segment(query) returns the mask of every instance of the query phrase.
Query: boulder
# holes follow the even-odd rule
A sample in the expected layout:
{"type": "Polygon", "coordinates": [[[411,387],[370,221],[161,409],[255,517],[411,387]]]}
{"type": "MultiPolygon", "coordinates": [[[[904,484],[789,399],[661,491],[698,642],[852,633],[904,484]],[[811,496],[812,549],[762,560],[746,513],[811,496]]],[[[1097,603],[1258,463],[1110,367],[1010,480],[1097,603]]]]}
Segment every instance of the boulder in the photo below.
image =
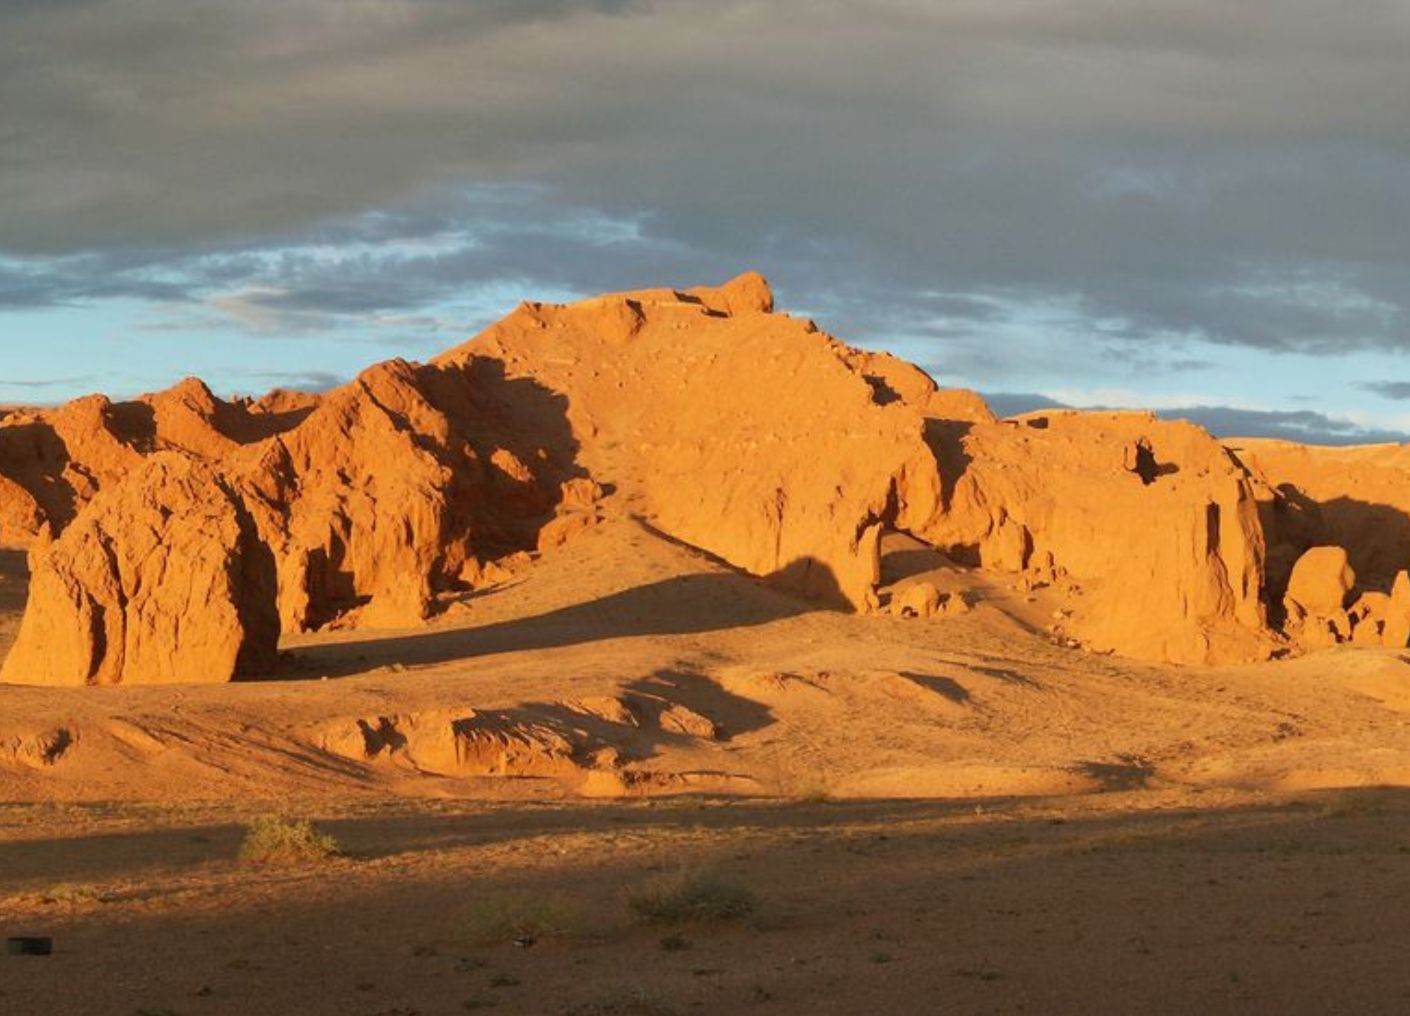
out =
{"type": "Polygon", "coordinates": [[[941,612],[942,602],[941,594],[935,585],[928,581],[920,580],[905,586],[894,593],[890,605],[890,611],[901,616],[930,617],[941,612]]]}
{"type": "MultiPolygon", "coordinates": [[[[1292,570],[1284,598],[1285,630],[1291,638],[1308,648],[1320,648],[1352,639],[1353,616],[1344,607],[1357,580],[1345,549],[1337,546],[1321,546],[1308,549],[1297,560],[1292,570]]],[[[1380,608],[1370,599],[1362,610],[1368,627],[1373,627],[1380,619],[1380,608]]]]}
{"type": "Polygon", "coordinates": [[[1285,596],[1285,604],[1290,612],[1295,609],[1307,614],[1330,616],[1341,611],[1356,581],[1355,573],[1350,566],[1346,550],[1337,546],[1319,546],[1305,551],[1298,559],[1293,568],[1285,596]]]}

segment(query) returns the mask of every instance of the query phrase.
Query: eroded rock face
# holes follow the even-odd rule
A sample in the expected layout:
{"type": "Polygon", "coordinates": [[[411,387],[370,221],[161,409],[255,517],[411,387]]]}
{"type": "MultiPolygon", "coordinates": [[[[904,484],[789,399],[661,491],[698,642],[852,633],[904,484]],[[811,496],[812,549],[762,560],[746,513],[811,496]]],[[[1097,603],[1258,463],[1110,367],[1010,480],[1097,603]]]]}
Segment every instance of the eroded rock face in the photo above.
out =
{"type": "Polygon", "coordinates": [[[906,397],[928,396],[936,387],[922,372],[891,357],[871,357],[821,333],[809,322],[769,313],[773,298],[760,278],[751,274],[717,289],[659,290],[605,297],[567,306],[526,304],[488,332],[436,361],[447,366],[488,358],[502,364],[507,378],[530,381],[564,398],[582,464],[596,479],[617,486],[659,530],[811,597],[872,609],[878,577],[878,540],[884,524],[917,529],[939,509],[939,477],[921,413],[906,397]]]}
{"type": "Polygon", "coordinates": [[[557,546],[595,523],[602,489],[573,464],[575,445],[558,396],[540,392],[531,380],[509,380],[494,359],[473,358],[456,365],[422,366],[390,360],[322,398],[280,392],[260,401],[223,402],[194,380],[134,403],[114,404],[96,396],[0,429],[0,523],[11,521],[22,545],[30,528],[54,539],[38,546],[26,628],[6,673],[13,679],[54,683],[226,679],[239,669],[259,669],[267,654],[247,647],[242,621],[223,606],[227,600],[246,611],[245,589],[223,590],[210,578],[210,603],[198,603],[168,562],[189,560],[198,575],[214,574],[223,559],[238,568],[255,547],[270,569],[256,613],[275,617],[285,630],[309,630],[329,625],[398,626],[418,623],[432,611],[436,595],[503,575],[502,561],[543,545],[557,546]],[[212,633],[222,630],[241,648],[238,668],[212,633]],[[129,576],[126,561],[161,561],[158,572],[129,576]],[[211,492],[212,517],[200,507],[199,484],[211,492]],[[41,646],[63,643],[48,660],[41,646]]]}
{"type": "MultiPolygon", "coordinates": [[[[412,625],[430,615],[436,593],[466,585],[483,571],[483,563],[516,551],[531,550],[567,492],[579,520],[588,515],[595,488],[574,484],[571,441],[563,425],[552,436],[521,433],[498,418],[495,399],[505,396],[492,365],[477,362],[437,367],[391,361],[369,369],[349,385],[328,394],[314,412],[295,429],[259,448],[259,457],[236,472],[236,484],[247,491],[259,528],[278,560],[280,617],[286,630],[311,630],[339,620],[370,626],[412,625]]],[[[551,430],[553,413],[526,390],[512,393],[524,403],[521,412],[542,414],[539,427],[551,430]]]]}
{"type": "Polygon", "coordinates": [[[1334,610],[1309,625],[1303,615],[1290,610],[1285,626],[1290,637],[1311,648],[1347,640],[1346,626],[1353,626],[1349,641],[1358,644],[1404,648],[1410,635],[1410,582],[1405,573],[1410,564],[1410,446],[1389,444],[1352,447],[1315,447],[1268,439],[1239,439],[1229,442],[1261,482],[1261,509],[1271,550],[1268,577],[1270,596],[1296,599],[1291,586],[1293,570],[1311,550],[1327,544],[1341,547],[1363,593],[1347,611],[1345,623],[1334,610]]]}
{"type": "Polygon", "coordinates": [[[1238,439],[1229,442],[1238,456],[1267,483],[1262,496],[1269,547],[1285,546],[1293,558],[1312,545],[1331,544],[1344,547],[1360,582],[1387,593],[1397,572],[1410,567],[1410,445],[1378,445],[1354,447],[1316,447],[1269,439],[1238,439]]]}
{"type": "MultiPolygon", "coordinates": [[[[7,672],[66,682],[224,678],[268,655],[273,616],[285,630],[415,624],[435,611],[442,597],[504,576],[507,562],[553,550],[598,522],[603,497],[664,533],[799,592],[867,611],[876,608],[881,533],[896,529],[929,542],[956,560],[1014,576],[1020,589],[1059,585],[1079,598],[1064,616],[1087,647],[1180,662],[1253,659],[1270,649],[1262,605],[1264,548],[1254,483],[1242,465],[1199,428],[1139,414],[1055,413],[999,422],[974,392],[939,389],[924,372],[895,358],[852,349],[803,320],[775,313],[767,283],[751,273],[721,287],[617,294],[565,306],[525,304],[485,333],[424,366],[390,360],[322,397],[286,393],[226,403],[194,380],[129,404],[92,397],[60,410],[0,419],[0,524],[21,535],[48,527],[56,542],[38,548],[31,615],[7,672]],[[143,569],[189,560],[200,589],[188,588],[180,568],[154,575],[143,569]],[[61,639],[74,643],[47,665],[38,648],[61,639]]],[[[969,604],[920,594],[915,613],[958,612],[969,604]]],[[[1368,601],[1365,607],[1385,630],[1394,612],[1368,601]]]]}
{"type": "Polygon", "coordinates": [[[1264,548],[1254,492],[1246,472],[1206,431],[1186,422],[1160,422],[1147,413],[1065,412],[1033,414],[1010,421],[938,424],[934,431],[942,462],[950,463],[945,512],[918,535],[962,560],[1047,583],[1064,574],[1081,594],[1074,606],[1069,629],[1089,647],[1174,662],[1218,662],[1263,658],[1271,647],[1260,596],[1264,548]]]}
{"type": "Polygon", "coordinates": [[[273,562],[238,494],[209,467],[188,457],[167,453],[154,456],[128,479],[99,493],[56,540],[38,543],[31,552],[31,596],[16,643],[5,662],[0,680],[12,683],[55,684],[160,683],[178,681],[222,682],[242,672],[259,673],[272,665],[278,641],[273,562]]]}
{"type": "Polygon", "coordinates": [[[0,547],[27,548],[46,527],[51,536],[58,535],[100,490],[122,481],[147,455],[169,450],[212,462],[221,462],[244,445],[255,443],[296,425],[308,412],[316,396],[277,396],[269,402],[227,402],[214,396],[202,382],[192,377],[167,390],[126,402],[113,402],[101,395],[86,396],[54,409],[13,411],[0,418],[0,547]]]}

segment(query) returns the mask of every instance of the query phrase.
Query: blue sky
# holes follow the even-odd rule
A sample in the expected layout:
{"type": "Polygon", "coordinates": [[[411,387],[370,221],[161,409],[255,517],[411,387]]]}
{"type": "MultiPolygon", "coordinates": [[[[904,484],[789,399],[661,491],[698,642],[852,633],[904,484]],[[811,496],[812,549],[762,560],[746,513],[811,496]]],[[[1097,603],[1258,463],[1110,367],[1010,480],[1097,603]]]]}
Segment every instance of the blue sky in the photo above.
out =
{"type": "Polygon", "coordinates": [[[1141,406],[1190,415],[1215,429],[1338,441],[1392,439],[1410,432],[1410,10],[1403,0],[1114,3],[1104,0],[316,0],[9,0],[0,14],[0,349],[0,402],[51,402],[93,390],[129,395],[198,373],[222,393],[330,385],[387,356],[423,358],[460,341],[524,299],[561,300],[611,289],[718,282],[750,267],[769,276],[784,309],[812,316],[841,338],[915,359],[944,383],[977,387],[1005,410],[1046,403],[1141,406]]]}

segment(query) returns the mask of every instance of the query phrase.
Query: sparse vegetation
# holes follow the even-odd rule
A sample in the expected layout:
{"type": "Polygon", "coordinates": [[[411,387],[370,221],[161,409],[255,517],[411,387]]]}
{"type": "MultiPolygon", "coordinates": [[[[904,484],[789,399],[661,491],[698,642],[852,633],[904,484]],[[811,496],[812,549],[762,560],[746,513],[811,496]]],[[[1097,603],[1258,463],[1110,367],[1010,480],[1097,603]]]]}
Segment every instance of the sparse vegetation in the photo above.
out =
{"type": "Polygon", "coordinates": [[[38,901],[46,905],[63,904],[79,904],[101,902],[105,900],[103,892],[93,885],[61,883],[51,887],[37,895],[38,901]]]}
{"type": "Polygon", "coordinates": [[[1389,813],[1385,796],[1373,791],[1349,790],[1339,794],[1323,809],[1323,817],[1331,819],[1355,817],[1380,817],[1389,813]]]}
{"type": "Polygon", "coordinates": [[[619,996],[581,1003],[563,1010],[563,1016],[675,1016],[676,1010],[644,988],[638,987],[621,992],[619,996]]]}
{"type": "Polygon", "coordinates": [[[308,820],[286,820],[275,817],[261,817],[250,824],[240,848],[239,856],[242,861],[261,863],[295,863],[324,861],[338,856],[341,851],[334,837],[321,832],[308,820]]]}
{"type": "Polygon", "coordinates": [[[967,967],[955,970],[954,974],[958,977],[988,982],[993,982],[1003,979],[1003,972],[987,967],[967,967]]]}
{"type": "Polygon", "coordinates": [[[715,872],[685,869],[655,876],[627,893],[627,904],[631,911],[642,921],[666,923],[706,923],[739,919],[754,913],[758,902],[753,892],[715,872]]]}
{"type": "Polygon", "coordinates": [[[466,938],[472,945],[485,946],[515,943],[522,946],[530,946],[542,940],[572,936],[575,924],[572,913],[556,899],[524,892],[513,892],[482,896],[471,904],[461,926],[466,938]]]}

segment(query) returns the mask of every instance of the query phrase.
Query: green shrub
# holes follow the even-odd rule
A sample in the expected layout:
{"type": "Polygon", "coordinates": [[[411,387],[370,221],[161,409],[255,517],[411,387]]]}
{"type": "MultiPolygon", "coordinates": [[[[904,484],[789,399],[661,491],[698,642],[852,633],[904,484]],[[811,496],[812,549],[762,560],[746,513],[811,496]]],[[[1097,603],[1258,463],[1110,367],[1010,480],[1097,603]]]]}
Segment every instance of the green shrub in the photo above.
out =
{"type": "Polygon", "coordinates": [[[261,817],[250,824],[240,848],[239,856],[242,861],[269,863],[290,863],[320,861],[338,856],[341,850],[334,838],[318,831],[309,820],[288,821],[274,817],[261,817]]]}

